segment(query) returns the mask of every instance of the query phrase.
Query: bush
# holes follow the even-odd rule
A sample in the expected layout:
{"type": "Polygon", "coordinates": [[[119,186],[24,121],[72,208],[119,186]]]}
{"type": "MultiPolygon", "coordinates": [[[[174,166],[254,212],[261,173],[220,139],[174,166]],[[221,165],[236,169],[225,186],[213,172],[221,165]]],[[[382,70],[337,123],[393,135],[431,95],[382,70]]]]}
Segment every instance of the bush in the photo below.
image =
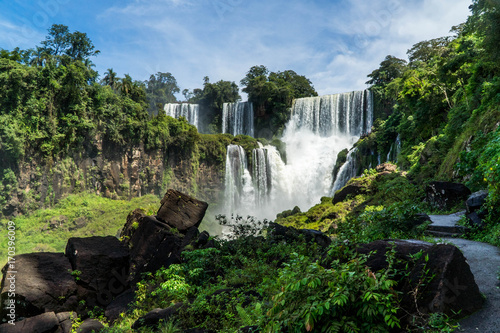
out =
{"type": "Polygon", "coordinates": [[[284,286],[273,298],[273,305],[268,314],[270,320],[265,327],[266,332],[342,332],[385,332],[390,328],[399,327],[399,321],[396,315],[398,302],[397,295],[391,288],[396,283],[389,278],[388,272],[384,273],[375,273],[366,268],[365,264],[366,258],[359,258],[351,254],[350,261],[342,263],[338,260],[334,261],[331,268],[327,269],[306,257],[295,254],[293,259],[281,270],[278,279],[278,285],[284,286]]]}

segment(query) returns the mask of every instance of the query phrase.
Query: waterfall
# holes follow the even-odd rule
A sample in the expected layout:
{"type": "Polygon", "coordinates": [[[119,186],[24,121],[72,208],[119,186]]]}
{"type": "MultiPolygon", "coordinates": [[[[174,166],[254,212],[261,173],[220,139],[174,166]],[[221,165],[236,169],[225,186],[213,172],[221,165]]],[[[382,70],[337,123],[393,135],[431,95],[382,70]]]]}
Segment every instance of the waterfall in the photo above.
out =
{"type": "Polygon", "coordinates": [[[184,117],[189,123],[193,125],[198,129],[199,117],[199,104],[177,103],[169,103],[165,104],[164,108],[166,115],[171,117],[176,118],[184,117]]]}
{"type": "Polygon", "coordinates": [[[229,212],[233,212],[246,207],[253,207],[254,201],[253,197],[254,195],[254,189],[252,184],[252,180],[248,168],[246,154],[243,148],[237,145],[228,145],[227,150],[226,158],[225,189],[226,205],[228,205],[229,212]]]}
{"type": "MultiPolygon", "coordinates": [[[[287,164],[284,163],[276,147],[260,145],[252,151],[251,166],[247,165],[246,157],[243,148],[233,145],[228,146],[226,166],[226,195],[227,201],[226,210],[245,216],[250,215],[260,218],[274,219],[277,213],[298,205],[303,212],[320,201],[321,197],[331,195],[332,191],[344,186],[350,178],[356,176],[355,153],[357,149],[351,149],[348,154],[346,163],[341,167],[335,183],[332,174],[338,153],[344,149],[351,148],[361,135],[369,133],[373,119],[372,93],[366,90],[348,93],[296,99],[291,110],[292,116],[285,129],[282,140],[286,148],[287,164]]],[[[224,104],[223,113],[223,130],[232,134],[249,133],[249,129],[244,126],[245,113],[243,103],[224,104]]],[[[246,109],[251,109],[247,103],[246,109]]]]}
{"type": "Polygon", "coordinates": [[[248,102],[238,102],[234,103],[223,103],[222,128],[222,133],[229,133],[233,135],[243,134],[245,135],[254,136],[254,114],[253,107],[252,103],[248,102]]]}
{"type": "Polygon", "coordinates": [[[350,179],[356,176],[357,167],[356,166],[356,157],[357,147],[348,152],[347,159],[340,169],[334,183],[332,190],[331,196],[335,195],[335,192],[345,186],[350,179]]]}
{"type": "Polygon", "coordinates": [[[307,128],[312,132],[320,136],[343,135],[359,136],[369,132],[371,128],[373,120],[373,110],[372,93],[367,90],[340,94],[303,98],[295,100],[292,110],[294,117],[294,124],[296,128],[307,128]]]}
{"type": "Polygon", "coordinates": [[[252,171],[252,176],[254,181],[255,195],[255,201],[258,206],[262,207],[268,201],[268,197],[270,188],[270,182],[271,172],[268,160],[267,149],[265,148],[259,142],[259,148],[253,149],[252,153],[253,167],[252,171]]]}

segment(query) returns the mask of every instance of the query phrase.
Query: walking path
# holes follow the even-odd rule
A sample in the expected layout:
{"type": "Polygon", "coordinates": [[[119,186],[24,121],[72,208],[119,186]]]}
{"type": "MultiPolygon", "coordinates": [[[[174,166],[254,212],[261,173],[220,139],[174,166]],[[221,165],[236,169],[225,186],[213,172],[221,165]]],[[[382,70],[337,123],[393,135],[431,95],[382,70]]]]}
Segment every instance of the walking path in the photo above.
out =
{"type": "MultiPolygon", "coordinates": [[[[460,332],[470,333],[474,332],[487,333],[500,333],[500,282],[498,278],[500,267],[500,249],[491,245],[479,242],[471,241],[459,238],[439,238],[444,241],[455,245],[460,248],[467,260],[480,290],[486,297],[486,302],[481,310],[466,318],[460,321],[460,332]]],[[[459,213],[445,216],[435,215],[430,216],[433,225],[440,227],[448,226],[453,229],[455,224],[460,218],[462,214],[457,214],[459,213]]]]}

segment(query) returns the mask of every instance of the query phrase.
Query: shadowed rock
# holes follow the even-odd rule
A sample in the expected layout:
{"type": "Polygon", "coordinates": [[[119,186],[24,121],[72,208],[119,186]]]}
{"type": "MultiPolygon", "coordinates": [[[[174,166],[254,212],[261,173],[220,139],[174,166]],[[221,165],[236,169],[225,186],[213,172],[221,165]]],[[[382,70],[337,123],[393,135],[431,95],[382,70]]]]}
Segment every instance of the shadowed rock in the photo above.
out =
{"type": "Polygon", "coordinates": [[[435,181],[429,184],[426,189],[426,194],[427,200],[430,204],[436,208],[444,210],[448,210],[467,199],[471,192],[465,185],[459,183],[455,183],[435,181]]]}
{"type": "Polygon", "coordinates": [[[206,202],[201,201],[175,190],[169,189],[161,201],[161,206],[157,213],[157,219],[165,223],[181,232],[184,232],[192,227],[199,227],[208,206],[206,202]]]}
{"type": "Polygon", "coordinates": [[[47,312],[15,323],[14,325],[8,323],[0,325],[0,332],[5,333],[51,333],[56,332],[59,327],[59,321],[54,312],[47,312]]]}
{"type": "Polygon", "coordinates": [[[75,296],[77,292],[77,286],[74,278],[71,274],[71,266],[69,260],[65,257],[63,253],[31,253],[15,256],[15,275],[8,272],[14,269],[7,264],[2,270],[3,274],[1,289],[2,308],[1,309],[2,318],[6,318],[5,302],[9,299],[8,296],[10,286],[11,278],[15,278],[16,317],[19,318],[35,316],[45,312],[56,312],[71,311],[76,309],[77,303],[75,296]]]}

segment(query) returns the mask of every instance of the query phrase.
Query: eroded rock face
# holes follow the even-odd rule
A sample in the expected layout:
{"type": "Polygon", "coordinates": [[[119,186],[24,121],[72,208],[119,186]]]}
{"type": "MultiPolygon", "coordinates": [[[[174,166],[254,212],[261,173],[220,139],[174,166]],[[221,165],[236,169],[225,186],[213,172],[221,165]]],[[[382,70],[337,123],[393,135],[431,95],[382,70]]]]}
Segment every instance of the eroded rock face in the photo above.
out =
{"type": "Polygon", "coordinates": [[[437,181],[435,182],[431,182],[426,189],[427,201],[433,206],[438,209],[447,210],[452,208],[456,205],[460,203],[465,201],[471,193],[470,189],[469,189],[464,185],[459,183],[443,182],[437,181]]]}
{"type": "MultiPolygon", "coordinates": [[[[42,313],[51,311],[56,312],[71,311],[77,308],[76,294],[78,289],[74,278],[71,274],[71,266],[69,260],[65,257],[63,253],[44,253],[38,253],[22,254],[14,257],[16,273],[12,274],[8,273],[9,269],[9,263],[2,270],[3,274],[1,294],[2,304],[9,299],[10,277],[15,276],[15,283],[16,315],[17,319],[26,318],[38,315],[42,313]]],[[[2,306],[1,311],[2,318],[6,318],[5,306],[2,306]]]]}
{"type": "Polygon", "coordinates": [[[157,219],[168,224],[170,227],[175,228],[180,232],[184,232],[192,227],[199,227],[202,220],[208,207],[207,203],[196,199],[178,191],[171,189],[169,189],[161,201],[161,206],[157,214],[157,219]]]}

